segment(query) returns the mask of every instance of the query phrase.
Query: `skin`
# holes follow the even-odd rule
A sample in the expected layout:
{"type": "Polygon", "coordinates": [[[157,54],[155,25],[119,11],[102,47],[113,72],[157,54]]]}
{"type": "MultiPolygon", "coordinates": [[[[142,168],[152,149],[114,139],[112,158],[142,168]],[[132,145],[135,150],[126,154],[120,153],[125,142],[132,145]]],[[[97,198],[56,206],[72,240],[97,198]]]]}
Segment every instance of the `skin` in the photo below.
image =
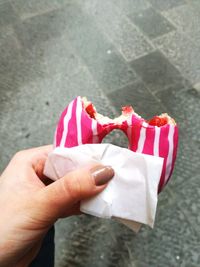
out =
{"type": "Polygon", "coordinates": [[[1,212],[0,227],[0,267],[27,267],[37,254],[40,248],[43,239],[48,230],[55,222],[59,218],[75,215],[80,213],[79,207],[81,200],[95,195],[102,191],[107,185],[96,186],[91,171],[92,166],[74,171],[67,174],[62,178],[53,183],[49,183],[49,179],[43,175],[43,168],[49,152],[52,150],[52,146],[44,146],[19,152],[14,156],[5,170],[0,177],[0,208],[1,212]]]}

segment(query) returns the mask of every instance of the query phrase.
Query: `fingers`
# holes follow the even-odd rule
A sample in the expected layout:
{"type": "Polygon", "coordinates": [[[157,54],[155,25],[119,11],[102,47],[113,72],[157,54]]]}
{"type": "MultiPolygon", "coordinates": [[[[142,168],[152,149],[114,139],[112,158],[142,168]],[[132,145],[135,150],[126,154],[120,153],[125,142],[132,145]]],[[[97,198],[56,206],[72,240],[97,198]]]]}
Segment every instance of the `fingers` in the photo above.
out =
{"type": "Polygon", "coordinates": [[[40,199],[43,204],[42,205],[44,209],[48,215],[56,220],[57,218],[61,217],[68,208],[73,206],[76,203],[83,199],[91,197],[99,193],[103,190],[114,175],[114,172],[112,168],[108,166],[97,165],[91,169],[87,168],[79,169],[75,171],[69,173],[62,178],[58,180],[50,185],[44,188],[40,192],[40,199]]]}
{"type": "Polygon", "coordinates": [[[49,153],[52,151],[53,147],[52,145],[46,145],[48,146],[44,146],[27,150],[30,155],[30,162],[32,166],[32,167],[39,178],[46,184],[46,181],[49,182],[49,179],[43,175],[44,166],[47,159],[49,153]]]}
{"type": "Polygon", "coordinates": [[[27,163],[34,166],[35,165],[37,165],[39,160],[46,158],[47,158],[48,154],[53,150],[53,146],[51,145],[46,145],[48,146],[43,146],[20,151],[15,154],[11,161],[13,163],[11,164],[16,164],[27,165],[27,163]]]}
{"type": "Polygon", "coordinates": [[[48,146],[43,146],[20,151],[15,154],[10,163],[11,164],[17,168],[20,166],[20,169],[23,170],[23,169],[27,170],[28,167],[33,169],[37,176],[42,180],[44,179],[45,181],[45,177],[43,177],[43,171],[45,163],[49,153],[52,151],[53,147],[52,145],[46,145],[48,146]]]}
{"type": "Polygon", "coordinates": [[[74,206],[69,208],[69,209],[66,208],[63,213],[64,214],[61,214],[60,218],[64,218],[74,215],[79,215],[83,214],[80,210],[80,202],[77,203],[73,205],[74,206]]]}
{"type": "Polygon", "coordinates": [[[52,151],[53,147],[52,145],[44,145],[46,146],[42,146],[28,149],[20,151],[15,154],[14,158],[25,161],[25,162],[30,159],[37,157],[39,155],[47,155],[52,151]]]}

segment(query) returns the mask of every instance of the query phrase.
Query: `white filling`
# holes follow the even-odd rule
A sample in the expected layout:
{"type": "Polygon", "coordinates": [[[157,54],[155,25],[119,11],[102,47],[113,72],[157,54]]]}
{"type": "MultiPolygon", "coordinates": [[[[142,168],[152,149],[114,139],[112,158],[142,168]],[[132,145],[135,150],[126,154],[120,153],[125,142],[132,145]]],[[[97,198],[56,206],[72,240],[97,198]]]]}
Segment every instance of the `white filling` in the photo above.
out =
{"type": "Polygon", "coordinates": [[[109,119],[111,118],[101,115],[103,114],[96,113],[95,119],[102,124],[113,123],[120,124],[124,121],[126,121],[129,116],[133,113],[135,113],[133,112],[131,113],[130,113],[127,115],[126,116],[124,115],[123,114],[118,117],[117,117],[113,119],[109,119]]]}

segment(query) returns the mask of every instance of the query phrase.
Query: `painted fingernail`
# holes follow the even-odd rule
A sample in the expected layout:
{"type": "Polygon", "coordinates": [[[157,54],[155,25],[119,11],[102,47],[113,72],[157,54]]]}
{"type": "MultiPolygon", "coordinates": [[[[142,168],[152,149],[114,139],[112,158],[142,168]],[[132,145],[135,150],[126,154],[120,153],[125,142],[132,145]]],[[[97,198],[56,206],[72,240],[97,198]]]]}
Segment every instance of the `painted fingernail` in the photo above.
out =
{"type": "Polygon", "coordinates": [[[114,174],[114,169],[113,171],[112,167],[108,166],[97,166],[91,169],[91,173],[94,178],[96,186],[98,186],[103,185],[107,183],[113,178],[114,174]]]}

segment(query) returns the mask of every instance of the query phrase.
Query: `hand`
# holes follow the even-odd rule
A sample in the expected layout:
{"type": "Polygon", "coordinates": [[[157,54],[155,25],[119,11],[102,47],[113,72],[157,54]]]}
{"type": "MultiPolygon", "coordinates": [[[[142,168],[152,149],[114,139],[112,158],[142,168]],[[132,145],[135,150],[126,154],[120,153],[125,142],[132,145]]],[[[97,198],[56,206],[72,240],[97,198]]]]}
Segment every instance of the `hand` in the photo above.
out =
{"type": "Polygon", "coordinates": [[[109,180],[113,177],[114,173],[112,169],[101,165],[93,166],[71,172],[67,174],[62,178],[46,186],[48,179],[43,174],[43,168],[49,152],[52,150],[52,146],[46,146],[35,148],[18,152],[12,159],[0,178],[0,208],[1,212],[0,223],[0,267],[23,267],[28,265],[34,258],[37,254],[40,248],[43,239],[48,230],[58,218],[74,215],[80,213],[79,207],[81,200],[95,195],[102,191],[106,186],[109,180]]]}

